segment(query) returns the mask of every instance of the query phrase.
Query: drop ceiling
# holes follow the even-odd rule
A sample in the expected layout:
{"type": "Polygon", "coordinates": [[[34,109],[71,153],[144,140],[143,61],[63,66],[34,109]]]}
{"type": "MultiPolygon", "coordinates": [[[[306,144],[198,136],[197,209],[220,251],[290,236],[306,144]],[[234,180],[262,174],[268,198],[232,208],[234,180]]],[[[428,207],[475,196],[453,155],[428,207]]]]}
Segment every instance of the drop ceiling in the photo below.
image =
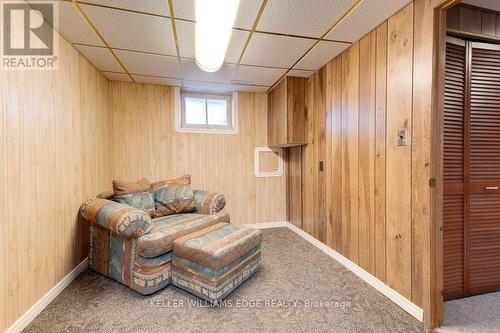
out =
{"type": "Polygon", "coordinates": [[[194,60],[195,46],[195,0],[91,0],[81,1],[59,0],[59,32],[85,57],[110,80],[143,83],[173,85],[200,91],[242,91],[265,92],[285,75],[308,77],[370,31],[408,4],[412,0],[387,0],[382,3],[378,0],[241,0],[223,67],[215,73],[207,73],[197,67],[194,60]]]}

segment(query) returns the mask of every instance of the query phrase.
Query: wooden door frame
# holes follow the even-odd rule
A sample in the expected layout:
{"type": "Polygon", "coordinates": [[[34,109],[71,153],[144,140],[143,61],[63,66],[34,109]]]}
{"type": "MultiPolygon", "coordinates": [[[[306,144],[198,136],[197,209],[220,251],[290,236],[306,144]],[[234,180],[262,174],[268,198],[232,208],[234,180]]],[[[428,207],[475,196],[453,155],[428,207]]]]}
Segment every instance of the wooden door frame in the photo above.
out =
{"type": "MultiPolygon", "coordinates": [[[[430,99],[430,155],[429,185],[430,189],[430,225],[424,229],[428,234],[424,236],[423,255],[424,264],[423,285],[423,299],[424,321],[425,326],[432,328],[438,326],[443,322],[444,312],[444,305],[442,293],[443,287],[443,148],[445,69],[446,45],[446,11],[461,1],[459,0],[415,0],[415,3],[422,7],[422,15],[415,15],[415,27],[417,32],[422,35],[419,40],[415,39],[415,43],[419,42],[421,57],[428,56],[432,58],[432,65],[430,69],[427,63],[421,59],[421,63],[415,62],[416,71],[423,71],[425,80],[419,87],[428,84],[428,88],[415,92],[426,94],[430,99]]],[[[428,109],[421,107],[424,111],[428,109]]]]}

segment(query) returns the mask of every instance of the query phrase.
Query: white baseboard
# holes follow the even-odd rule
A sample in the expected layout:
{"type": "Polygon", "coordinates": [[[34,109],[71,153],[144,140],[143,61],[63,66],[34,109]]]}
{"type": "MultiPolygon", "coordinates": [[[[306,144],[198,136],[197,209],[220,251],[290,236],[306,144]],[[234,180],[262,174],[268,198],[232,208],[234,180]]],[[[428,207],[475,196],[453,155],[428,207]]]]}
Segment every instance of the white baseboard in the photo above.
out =
{"type": "Polygon", "coordinates": [[[299,228],[287,222],[273,222],[254,225],[251,226],[259,229],[282,227],[284,226],[291,230],[334,259],[384,295],[419,321],[423,322],[423,310],[419,307],[390,287],[339,253],[299,228]]]}
{"type": "Polygon", "coordinates": [[[268,222],[252,224],[243,224],[246,226],[252,227],[256,229],[266,229],[271,228],[288,227],[288,225],[289,223],[285,221],[277,221],[275,222],[268,222]]]}
{"type": "Polygon", "coordinates": [[[6,333],[17,333],[22,331],[43,309],[61,292],[84,270],[88,267],[88,258],[86,258],[76,267],[48,292],[11,326],[7,329],[6,333]]]}

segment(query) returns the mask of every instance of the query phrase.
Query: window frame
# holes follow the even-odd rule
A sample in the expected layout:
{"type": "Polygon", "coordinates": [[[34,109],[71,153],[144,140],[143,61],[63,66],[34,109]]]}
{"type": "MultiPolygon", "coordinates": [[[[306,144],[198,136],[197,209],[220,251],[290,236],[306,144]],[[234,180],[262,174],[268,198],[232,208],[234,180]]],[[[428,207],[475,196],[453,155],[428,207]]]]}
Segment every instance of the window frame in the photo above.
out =
{"type": "MultiPolygon", "coordinates": [[[[177,95],[179,98],[179,102],[177,106],[178,111],[177,113],[176,129],[178,132],[199,133],[214,133],[233,134],[237,133],[237,115],[235,105],[236,94],[231,95],[225,94],[213,94],[197,92],[184,92],[179,90],[177,95]],[[227,107],[226,109],[227,125],[194,124],[190,124],[186,122],[186,107],[185,98],[187,97],[202,98],[206,100],[212,99],[219,100],[225,100],[227,107]]],[[[206,107],[206,120],[208,124],[208,110],[206,107]]]]}

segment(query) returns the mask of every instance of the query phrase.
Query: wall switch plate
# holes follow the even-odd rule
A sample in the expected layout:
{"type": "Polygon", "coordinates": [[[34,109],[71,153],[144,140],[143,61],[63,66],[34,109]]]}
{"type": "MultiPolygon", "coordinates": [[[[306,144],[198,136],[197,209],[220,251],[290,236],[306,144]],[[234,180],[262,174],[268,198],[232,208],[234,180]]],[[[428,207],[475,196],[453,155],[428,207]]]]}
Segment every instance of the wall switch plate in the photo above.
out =
{"type": "Polygon", "coordinates": [[[406,146],[407,144],[407,130],[403,129],[400,129],[398,132],[398,141],[397,139],[398,146],[406,146]]]}

